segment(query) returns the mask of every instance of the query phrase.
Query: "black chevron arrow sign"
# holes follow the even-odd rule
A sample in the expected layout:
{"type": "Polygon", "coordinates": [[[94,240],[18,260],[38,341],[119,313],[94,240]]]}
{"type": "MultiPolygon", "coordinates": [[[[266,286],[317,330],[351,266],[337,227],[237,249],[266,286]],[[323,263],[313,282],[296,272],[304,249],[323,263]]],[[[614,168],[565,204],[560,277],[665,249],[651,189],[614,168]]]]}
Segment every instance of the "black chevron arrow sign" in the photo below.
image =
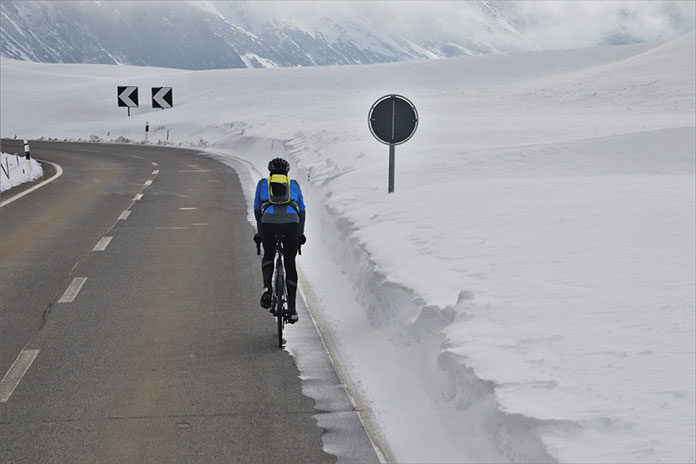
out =
{"type": "Polygon", "coordinates": [[[118,104],[119,107],[138,107],[138,86],[117,86],[118,104]]]}
{"type": "Polygon", "coordinates": [[[152,108],[173,108],[173,89],[170,87],[152,87],[152,108]]]}

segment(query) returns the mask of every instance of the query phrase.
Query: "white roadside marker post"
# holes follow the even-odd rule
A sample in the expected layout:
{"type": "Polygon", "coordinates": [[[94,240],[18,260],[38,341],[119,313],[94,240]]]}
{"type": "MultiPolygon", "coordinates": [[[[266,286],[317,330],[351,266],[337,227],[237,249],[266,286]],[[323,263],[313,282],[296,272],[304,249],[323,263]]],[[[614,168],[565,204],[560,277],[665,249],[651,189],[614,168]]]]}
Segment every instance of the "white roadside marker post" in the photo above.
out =
{"type": "Polygon", "coordinates": [[[22,141],[24,142],[25,158],[25,159],[29,161],[29,171],[31,174],[32,168],[32,166],[30,160],[31,160],[29,144],[27,138],[22,141]]]}

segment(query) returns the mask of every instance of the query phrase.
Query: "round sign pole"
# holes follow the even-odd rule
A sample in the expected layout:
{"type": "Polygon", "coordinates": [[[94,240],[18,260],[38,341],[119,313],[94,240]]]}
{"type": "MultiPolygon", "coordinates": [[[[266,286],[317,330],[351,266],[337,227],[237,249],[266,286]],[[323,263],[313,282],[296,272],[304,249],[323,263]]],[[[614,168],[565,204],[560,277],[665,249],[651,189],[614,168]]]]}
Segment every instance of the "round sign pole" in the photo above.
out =
{"type": "Polygon", "coordinates": [[[389,174],[388,193],[394,193],[395,169],[395,145],[390,143],[389,148],[389,174]]]}
{"type": "Polygon", "coordinates": [[[394,193],[395,175],[395,146],[404,143],[412,137],[418,125],[418,116],[414,105],[403,96],[392,94],[378,99],[371,107],[368,117],[368,124],[371,132],[376,139],[382,143],[389,145],[389,160],[388,193],[394,193]]]}

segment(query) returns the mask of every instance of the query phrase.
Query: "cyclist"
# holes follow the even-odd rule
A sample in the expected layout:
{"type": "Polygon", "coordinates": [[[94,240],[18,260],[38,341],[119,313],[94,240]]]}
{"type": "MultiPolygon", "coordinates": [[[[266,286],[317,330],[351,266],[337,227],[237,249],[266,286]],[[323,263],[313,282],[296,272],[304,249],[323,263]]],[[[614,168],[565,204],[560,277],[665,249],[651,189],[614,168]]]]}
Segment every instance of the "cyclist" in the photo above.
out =
{"type": "Polygon", "coordinates": [[[275,252],[275,235],[284,235],[284,260],[288,301],[289,323],[295,323],[298,319],[295,304],[297,285],[297,274],[295,260],[299,245],[305,244],[306,240],[304,233],[305,217],[305,205],[299,184],[296,180],[288,178],[289,164],[284,158],[274,158],[268,163],[269,177],[260,180],[257,184],[254,203],[254,211],[257,223],[257,232],[254,237],[254,241],[258,244],[263,244],[264,252],[262,260],[262,270],[264,287],[260,302],[261,306],[265,308],[270,308],[272,300],[272,288],[271,283],[273,271],[275,252]]]}

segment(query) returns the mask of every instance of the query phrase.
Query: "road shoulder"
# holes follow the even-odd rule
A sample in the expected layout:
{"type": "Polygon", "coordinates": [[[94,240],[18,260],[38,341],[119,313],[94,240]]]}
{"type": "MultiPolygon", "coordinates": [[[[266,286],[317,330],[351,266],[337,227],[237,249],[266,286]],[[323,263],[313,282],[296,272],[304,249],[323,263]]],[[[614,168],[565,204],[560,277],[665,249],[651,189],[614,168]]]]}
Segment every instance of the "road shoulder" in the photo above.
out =
{"type": "Polygon", "coordinates": [[[41,183],[55,175],[57,173],[55,166],[48,162],[36,159],[36,161],[42,166],[43,174],[40,178],[15,186],[1,193],[3,199],[9,199],[41,183]]]}

